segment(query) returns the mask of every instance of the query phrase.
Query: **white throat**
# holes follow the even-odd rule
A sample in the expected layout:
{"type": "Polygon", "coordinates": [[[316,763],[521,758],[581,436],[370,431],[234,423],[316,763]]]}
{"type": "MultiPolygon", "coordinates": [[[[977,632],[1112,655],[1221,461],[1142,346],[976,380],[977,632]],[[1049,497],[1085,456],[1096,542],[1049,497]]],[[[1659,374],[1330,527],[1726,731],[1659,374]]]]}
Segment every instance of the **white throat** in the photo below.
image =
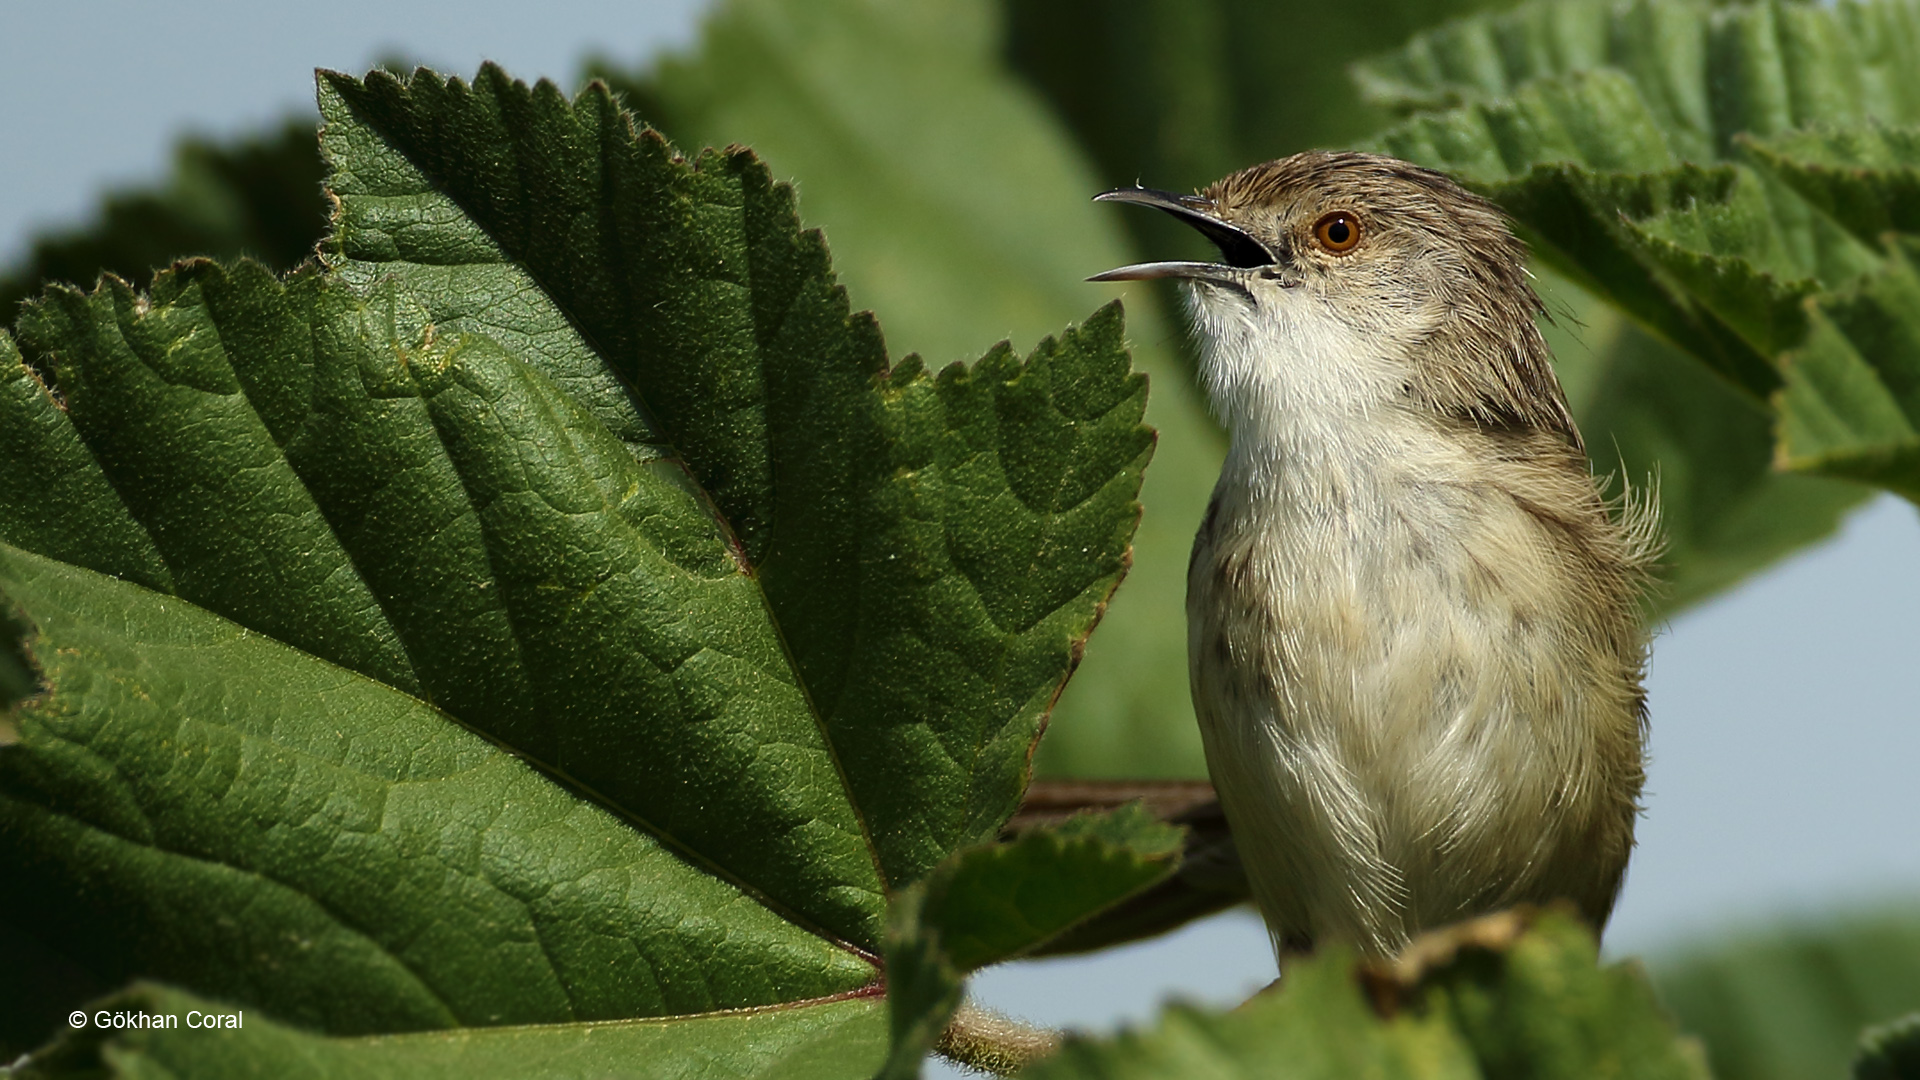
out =
{"type": "Polygon", "coordinates": [[[1339,302],[1310,286],[1264,287],[1258,304],[1208,285],[1193,286],[1190,306],[1201,345],[1201,380],[1214,410],[1232,434],[1227,472],[1258,490],[1272,485],[1278,472],[1348,471],[1388,460],[1403,462],[1423,456],[1408,440],[1427,444],[1434,435],[1403,403],[1408,351],[1428,333],[1430,320],[1420,309],[1339,302]]]}

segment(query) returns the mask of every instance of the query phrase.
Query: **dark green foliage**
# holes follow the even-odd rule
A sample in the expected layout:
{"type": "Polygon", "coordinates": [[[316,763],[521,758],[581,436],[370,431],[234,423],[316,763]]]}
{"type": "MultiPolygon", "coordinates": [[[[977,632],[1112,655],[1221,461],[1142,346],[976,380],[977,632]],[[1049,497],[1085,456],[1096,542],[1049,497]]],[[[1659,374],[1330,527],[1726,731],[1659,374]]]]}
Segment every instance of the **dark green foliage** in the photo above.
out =
{"type": "MultiPolygon", "coordinates": [[[[155,278],[148,296],[114,280],[89,293],[59,288],[29,308],[0,358],[0,427],[20,468],[0,472],[0,571],[13,655],[46,689],[9,713],[0,767],[0,918],[109,982],[152,976],[331,1034],[683,1015],[873,993],[885,890],[916,880],[954,848],[994,835],[1018,802],[1034,738],[1124,564],[1152,432],[1140,423],[1146,386],[1128,367],[1117,305],[1018,358],[1003,344],[971,366],[889,362],[871,316],[851,314],[817,233],[799,231],[791,192],[744,150],[683,160],[593,90],[575,102],[485,69],[475,88],[431,74],[326,82],[327,150],[340,207],[327,266],[279,280],[259,265],[191,262],[155,278]],[[425,184],[452,160],[467,181],[425,184]],[[481,168],[520,153],[522,170],[481,168]]],[[[7,970],[6,1001],[34,971],[7,970]]]]}
{"type": "Polygon", "coordinates": [[[91,225],[37,237],[24,264],[0,276],[0,326],[12,324],[20,303],[54,281],[90,288],[102,273],[112,273],[144,289],[156,269],[193,255],[227,258],[250,256],[278,270],[289,270],[311,254],[324,229],[327,209],[321,192],[322,168],[314,142],[311,118],[289,119],[276,131],[227,142],[187,139],[177,147],[172,177],[161,187],[108,196],[91,225]]]}
{"type": "Polygon", "coordinates": [[[1895,1022],[1871,1029],[1863,1035],[1859,1053],[1854,1062],[1855,1080],[1913,1080],[1920,1077],[1920,1012],[1895,1022]]]}
{"type": "Polygon", "coordinates": [[[943,950],[958,971],[968,972],[1026,954],[1066,930],[1166,876],[1177,867],[1183,831],[1158,821],[1132,804],[1107,814],[1075,816],[1056,826],[1035,828],[1008,842],[965,849],[952,856],[925,883],[920,922],[937,932],[943,950]]]}
{"type": "Polygon", "coordinates": [[[1077,632],[1118,578],[1135,486],[1113,483],[1116,466],[1136,483],[1151,441],[1140,421],[1145,382],[1090,355],[1117,356],[1121,324],[1113,311],[1064,344],[1045,343],[1026,368],[998,353],[972,374],[950,368],[936,379],[910,361],[889,374],[876,325],[832,287],[819,235],[794,230],[791,194],[747,153],[710,154],[689,166],[652,132],[634,138],[609,95],[592,89],[570,105],[549,84],[529,91],[487,68],[472,88],[424,75],[405,85],[377,73],[363,86],[329,75],[322,102],[342,210],[328,258],[351,281],[392,274],[415,289],[435,323],[450,330],[485,322],[490,333],[525,342],[539,366],[631,444],[664,447],[709,495],[756,580],[869,823],[887,881],[912,881],[955,846],[990,836],[1017,803],[1026,750],[1071,661],[1077,632]],[[1001,430],[1021,432],[997,458],[980,455],[1008,440],[1001,430]],[[1069,566],[1092,568],[1101,584],[1074,578],[1069,566]],[[627,213],[586,213],[594,205],[631,208],[627,213]],[[504,301],[475,313],[476,296],[504,301]]]}
{"type": "Polygon", "coordinates": [[[1787,385],[1779,396],[1781,462],[1791,468],[1853,479],[1888,488],[1920,503],[1920,377],[1920,275],[1916,275],[1913,258],[1920,253],[1920,238],[1903,238],[1896,243],[1887,267],[1846,289],[1822,296],[1811,312],[1813,328],[1801,347],[1787,354],[1782,364],[1787,385]]]}
{"type": "Polygon", "coordinates": [[[1239,167],[1317,146],[1334,146],[1380,124],[1387,115],[1361,98],[1344,78],[1346,66],[1381,47],[1450,17],[1510,5],[1499,0],[1447,0],[1441,3],[1393,2],[1362,5],[1259,2],[1255,0],[1071,0],[1003,0],[1008,62],[1056,107],[1111,183],[1177,188],[1204,184],[1239,167]]]}
{"type": "Polygon", "coordinates": [[[1590,932],[1567,914],[1548,913],[1535,928],[1508,944],[1488,947],[1472,940],[1473,923],[1453,932],[1466,940],[1419,979],[1413,999],[1447,1018],[1469,1046],[1487,1080],[1537,1080],[1615,1077],[1625,1080],[1704,1080],[1709,1074],[1698,1045],[1679,1037],[1636,961],[1598,967],[1590,932]]]}

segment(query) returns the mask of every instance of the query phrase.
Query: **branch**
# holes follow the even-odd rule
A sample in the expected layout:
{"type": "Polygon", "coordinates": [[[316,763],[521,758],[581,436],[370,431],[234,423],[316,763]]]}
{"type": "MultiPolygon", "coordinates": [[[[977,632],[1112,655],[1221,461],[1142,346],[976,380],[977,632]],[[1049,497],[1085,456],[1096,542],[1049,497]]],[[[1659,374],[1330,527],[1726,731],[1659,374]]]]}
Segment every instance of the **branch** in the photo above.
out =
{"type": "Polygon", "coordinates": [[[941,1034],[935,1048],[940,1054],[962,1065],[1001,1076],[1011,1076],[1028,1065],[1053,1053],[1060,1045],[1062,1033],[1051,1029],[1033,1027],[1007,1016],[963,1001],[951,1021],[941,1034]]]}

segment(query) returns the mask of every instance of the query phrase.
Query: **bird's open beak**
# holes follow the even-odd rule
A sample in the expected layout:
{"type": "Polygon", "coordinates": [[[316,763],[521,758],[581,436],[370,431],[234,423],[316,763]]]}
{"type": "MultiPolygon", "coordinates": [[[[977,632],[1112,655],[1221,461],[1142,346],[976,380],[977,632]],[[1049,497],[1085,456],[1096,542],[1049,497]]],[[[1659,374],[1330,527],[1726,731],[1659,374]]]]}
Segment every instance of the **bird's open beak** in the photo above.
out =
{"type": "Polygon", "coordinates": [[[1173,278],[1218,280],[1238,284],[1241,276],[1236,271],[1272,265],[1275,261],[1271,253],[1249,234],[1215,215],[1212,202],[1204,197],[1135,187],[1112,190],[1096,196],[1094,201],[1110,201],[1149,206],[1167,213],[1193,227],[1215,244],[1222,254],[1223,263],[1172,261],[1133,264],[1095,275],[1086,280],[1097,282],[1173,278]]]}

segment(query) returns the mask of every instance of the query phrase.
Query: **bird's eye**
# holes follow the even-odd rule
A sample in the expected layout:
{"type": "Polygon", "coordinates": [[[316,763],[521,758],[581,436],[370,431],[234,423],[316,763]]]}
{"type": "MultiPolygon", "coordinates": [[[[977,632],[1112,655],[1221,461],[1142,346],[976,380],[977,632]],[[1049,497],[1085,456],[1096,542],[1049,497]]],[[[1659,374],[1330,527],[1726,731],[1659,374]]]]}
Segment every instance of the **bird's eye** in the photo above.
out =
{"type": "Polygon", "coordinates": [[[1362,229],[1359,219],[1352,213],[1345,211],[1335,211],[1322,216],[1314,226],[1313,235],[1322,248],[1333,254],[1344,254],[1353,250],[1360,240],[1362,229]]]}

